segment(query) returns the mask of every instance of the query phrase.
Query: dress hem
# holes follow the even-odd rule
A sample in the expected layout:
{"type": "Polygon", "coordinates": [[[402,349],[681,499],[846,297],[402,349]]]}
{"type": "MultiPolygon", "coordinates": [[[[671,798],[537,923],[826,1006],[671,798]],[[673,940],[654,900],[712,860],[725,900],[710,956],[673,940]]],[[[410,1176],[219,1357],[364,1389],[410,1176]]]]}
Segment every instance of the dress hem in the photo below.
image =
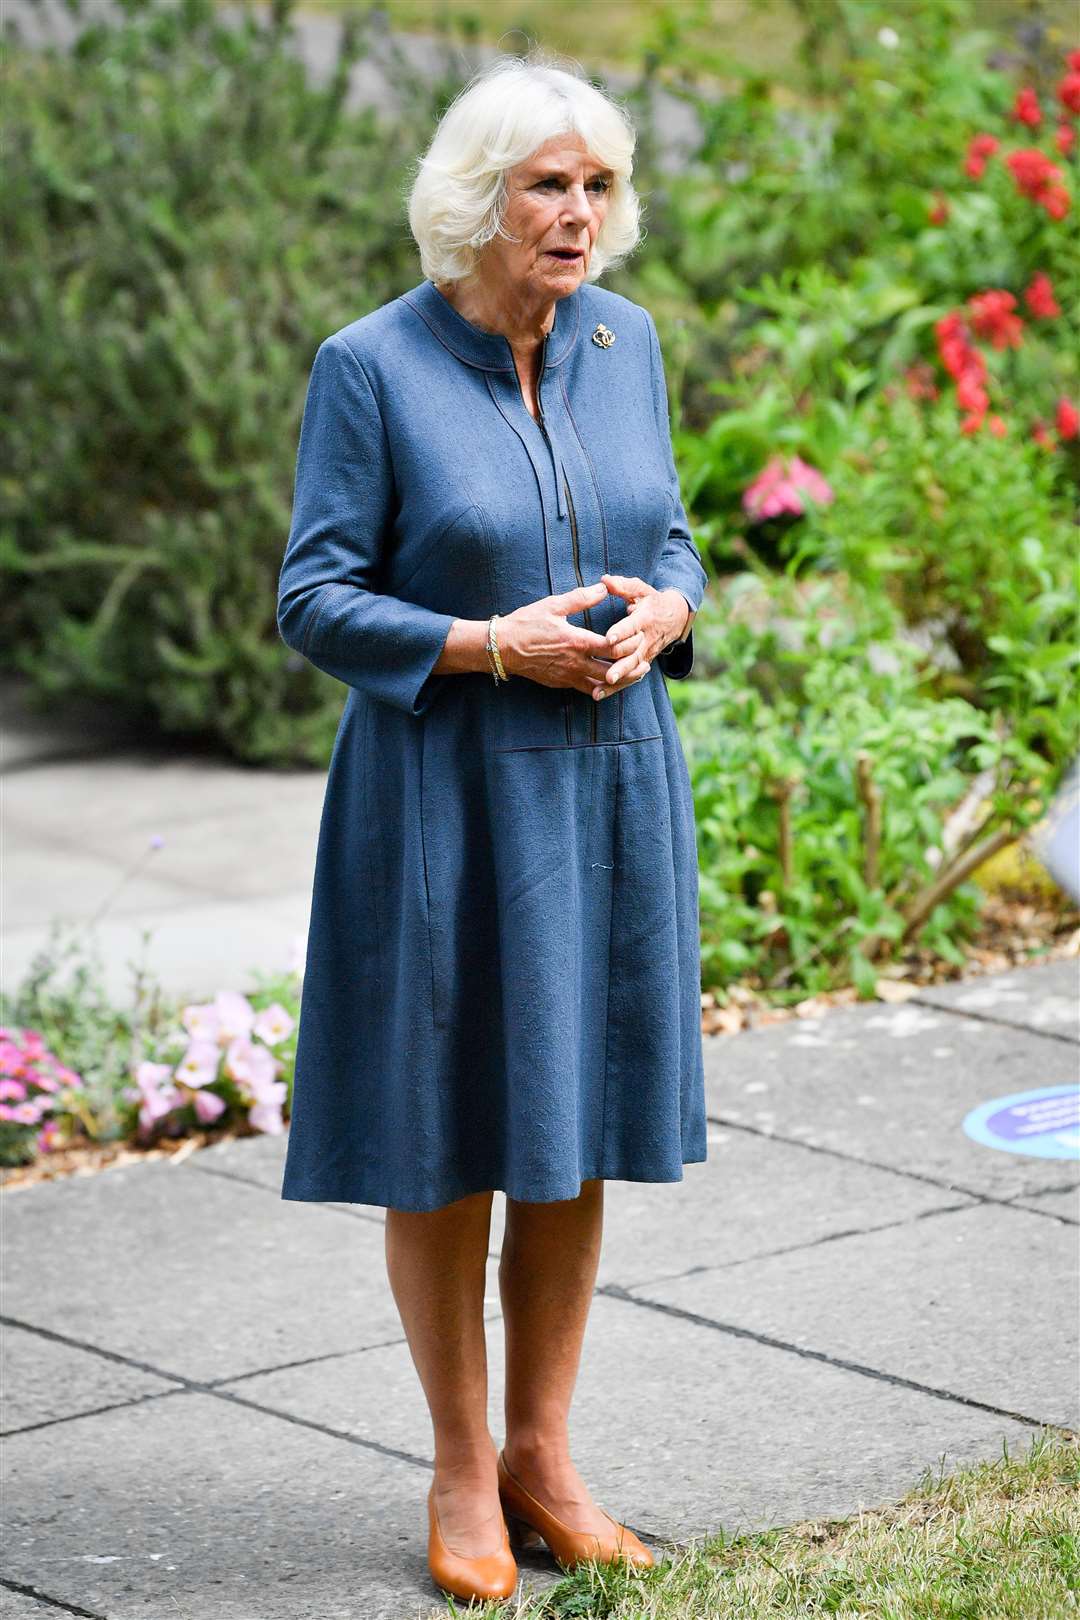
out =
{"type": "MultiPolygon", "coordinates": [[[[433,1202],[401,1203],[391,1198],[286,1189],[282,1187],[279,1197],[284,1201],[327,1203],[352,1203],[399,1209],[410,1212],[430,1212],[469,1196],[482,1192],[502,1192],[508,1197],[525,1202],[555,1202],[571,1200],[579,1196],[586,1180],[619,1180],[638,1183],[677,1184],[685,1179],[683,1175],[662,1175],[629,1171],[581,1173],[577,1190],[540,1194],[513,1191],[505,1187],[488,1183],[464,1185],[433,1202]]],[[[683,1156],[682,1165],[707,1162],[707,1153],[699,1153],[683,1156]]]]}

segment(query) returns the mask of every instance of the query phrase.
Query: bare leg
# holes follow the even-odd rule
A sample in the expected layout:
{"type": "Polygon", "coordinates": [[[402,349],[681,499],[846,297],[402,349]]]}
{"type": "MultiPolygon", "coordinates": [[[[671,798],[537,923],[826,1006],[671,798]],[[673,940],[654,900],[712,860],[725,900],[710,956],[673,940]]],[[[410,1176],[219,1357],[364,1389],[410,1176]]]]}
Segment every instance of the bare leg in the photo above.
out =
{"type": "Polygon", "coordinates": [[[481,1556],[501,1549],[504,1530],[497,1480],[496,1449],[487,1425],[488,1382],[483,1310],[486,1256],[490,1239],[491,1191],[468,1196],[429,1213],[387,1209],[385,1232],[386,1264],[391,1287],[432,1417],[435,1461],[435,1503],[446,1545],[465,1556],[481,1556]]]}
{"type": "Polygon", "coordinates": [[[549,1203],[532,1203],[508,1199],[499,1275],[506,1341],[505,1458],[512,1473],[546,1507],[574,1529],[610,1535],[612,1521],[599,1510],[570,1458],[569,1414],[600,1255],[603,1214],[603,1180],[585,1181],[577,1198],[549,1203]]]}

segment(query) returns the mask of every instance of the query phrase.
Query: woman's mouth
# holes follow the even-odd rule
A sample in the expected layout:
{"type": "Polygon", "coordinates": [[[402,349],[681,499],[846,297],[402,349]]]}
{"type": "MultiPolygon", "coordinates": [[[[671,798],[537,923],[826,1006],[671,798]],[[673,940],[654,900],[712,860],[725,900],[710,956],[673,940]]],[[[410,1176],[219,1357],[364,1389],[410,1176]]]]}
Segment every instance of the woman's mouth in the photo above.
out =
{"type": "Polygon", "coordinates": [[[567,262],[575,262],[583,257],[582,250],[574,248],[559,248],[552,250],[547,250],[548,254],[567,262]]]}

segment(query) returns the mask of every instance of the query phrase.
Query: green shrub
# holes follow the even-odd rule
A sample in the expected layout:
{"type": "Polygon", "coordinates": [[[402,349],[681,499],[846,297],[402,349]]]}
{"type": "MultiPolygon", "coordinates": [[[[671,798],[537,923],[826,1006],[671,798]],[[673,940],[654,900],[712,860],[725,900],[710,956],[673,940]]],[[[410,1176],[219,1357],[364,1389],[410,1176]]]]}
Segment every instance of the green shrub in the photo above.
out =
{"type": "Polygon", "coordinates": [[[345,73],[364,41],[347,30],[338,71],[324,89],[314,88],[286,44],[290,6],[280,5],[264,25],[248,14],[239,27],[219,20],[211,0],[127,0],[121,28],[90,27],[71,56],[11,49],[3,114],[5,255],[0,281],[5,337],[5,476],[0,492],[0,560],[8,585],[1,623],[4,657],[53,697],[87,690],[154,717],[166,731],[203,734],[250,762],[325,761],[341,707],[341,688],[283,648],[275,623],[276,582],[290,517],[292,476],[307,373],[321,338],[415,280],[414,249],[402,222],[400,185],[440,95],[396,74],[403,109],[391,124],[344,108],[345,73]]]}

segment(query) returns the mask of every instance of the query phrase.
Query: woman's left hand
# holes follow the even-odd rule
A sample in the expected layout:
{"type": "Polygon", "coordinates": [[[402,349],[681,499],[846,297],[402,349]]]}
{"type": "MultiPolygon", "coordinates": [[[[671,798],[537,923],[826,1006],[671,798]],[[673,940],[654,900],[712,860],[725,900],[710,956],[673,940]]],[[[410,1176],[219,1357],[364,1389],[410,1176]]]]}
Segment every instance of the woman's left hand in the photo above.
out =
{"type": "Polygon", "coordinates": [[[683,634],[690,614],[689,607],[681,592],[675,589],[658,590],[638,577],[604,574],[600,577],[609,593],[623,597],[629,605],[628,613],[606,631],[606,639],[611,647],[613,660],[605,676],[597,681],[593,689],[593,700],[599,700],[636,682],[650,671],[652,659],[683,634]]]}

